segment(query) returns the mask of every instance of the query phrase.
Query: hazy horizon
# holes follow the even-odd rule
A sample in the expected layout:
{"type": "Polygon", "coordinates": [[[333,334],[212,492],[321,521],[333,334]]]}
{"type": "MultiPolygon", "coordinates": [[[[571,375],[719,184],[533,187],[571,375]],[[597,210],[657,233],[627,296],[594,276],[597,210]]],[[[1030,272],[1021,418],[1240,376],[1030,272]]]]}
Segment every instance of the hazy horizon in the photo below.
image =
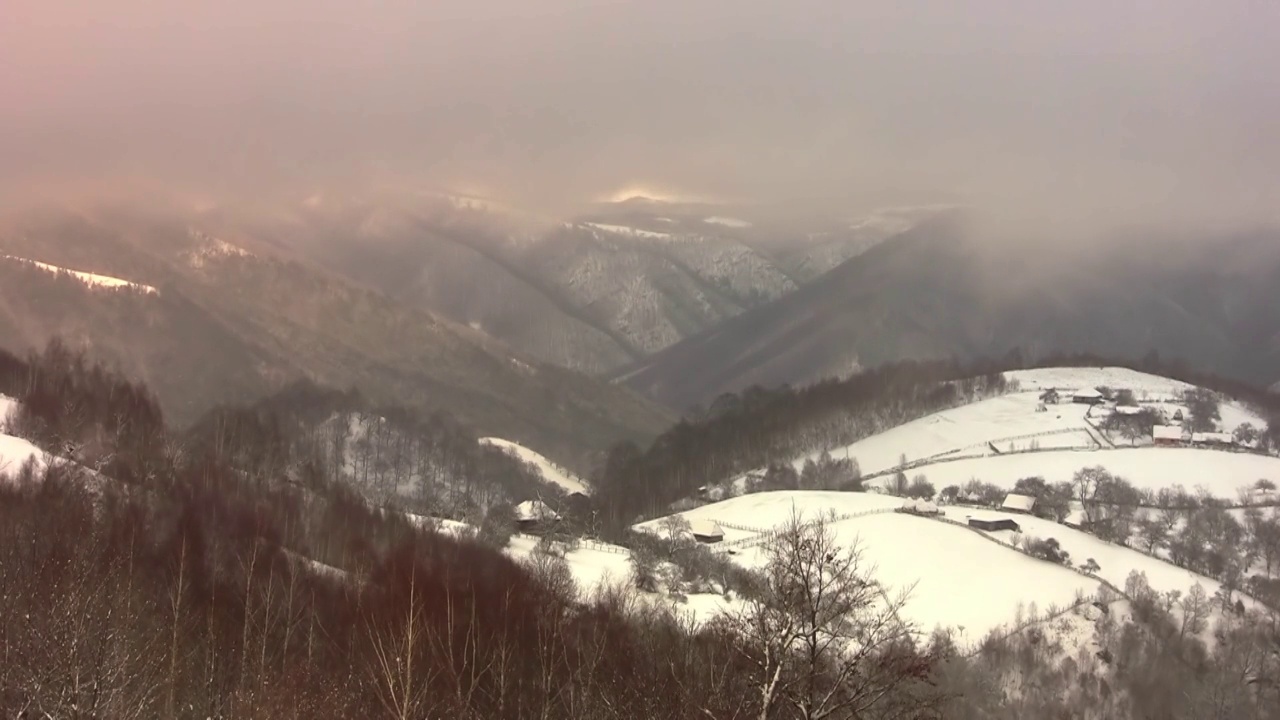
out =
{"type": "Polygon", "coordinates": [[[1280,8],[1254,0],[1046,4],[996,0],[958,4],[942,2],[603,2],[588,0],[388,0],[360,5],[330,0],[236,0],[176,4],[153,0],[122,0],[90,6],[69,0],[10,0],[0,14],[0,187],[12,202],[35,194],[181,191],[195,198],[254,197],[345,189],[438,187],[485,196],[553,215],[626,192],[838,211],[901,204],[959,203],[1015,226],[1090,232],[1118,225],[1241,226],[1280,221],[1280,89],[1269,76],[1280,63],[1280,8]]]}

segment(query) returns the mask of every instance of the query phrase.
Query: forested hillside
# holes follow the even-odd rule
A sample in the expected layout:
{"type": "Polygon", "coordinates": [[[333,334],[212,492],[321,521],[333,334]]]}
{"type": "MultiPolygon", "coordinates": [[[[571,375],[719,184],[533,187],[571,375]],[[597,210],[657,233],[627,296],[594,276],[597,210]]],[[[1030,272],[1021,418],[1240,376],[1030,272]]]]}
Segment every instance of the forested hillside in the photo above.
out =
{"type": "MultiPolygon", "coordinates": [[[[1174,604],[1136,575],[1094,612],[1099,651],[1073,656],[1075,642],[1055,628],[1077,616],[1040,617],[965,651],[947,635],[882,622],[891,616],[873,602],[876,577],[819,525],[792,523],[771,547],[778,561],[731,593],[743,608],[711,622],[692,623],[654,603],[639,559],[632,582],[589,596],[578,595],[562,558],[547,552],[521,563],[501,554],[511,527],[485,522],[477,535],[450,537],[393,509],[377,507],[338,461],[305,454],[295,431],[361,405],[351,394],[300,386],[261,405],[218,410],[186,437],[169,432],[155,397],[144,387],[56,345],[25,360],[0,353],[0,391],[17,401],[5,427],[52,451],[0,480],[0,585],[7,611],[0,615],[0,711],[13,716],[148,718],[386,717],[527,718],[812,718],[814,708],[838,719],[1079,717],[1270,718],[1280,703],[1280,616],[1273,611],[1222,612],[1212,601],[1174,604]],[[791,652],[794,643],[830,634],[835,644],[813,653],[791,652]],[[806,606],[794,593],[826,586],[829,600],[806,606]],[[833,572],[787,574],[796,563],[833,572]],[[1213,643],[1202,641],[1214,616],[1213,643]]],[[[918,390],[949,371],[902,368],[876,376],[898,388],[872,405],[873,385],[848,387],[845,402],[899,413],[929,397],[918,390]]],[[[437,419],[414,431],[446,457],[464,459],[477,447],[462,428],[446,430],[437,419]]],[[[673,559],[698,555],[675,541],[644,545],[673,559]]],[[[525,492],[517,462],[507,492],[525,492]]],[[[969,390],[984,393],[997,387],[993,376],[969,390]]],[[[723,438],[752,438],[740,409],[742,429],[723,438]]],[[[468,475],[476,470],[459,465],[443,471],[468,475]]]]}

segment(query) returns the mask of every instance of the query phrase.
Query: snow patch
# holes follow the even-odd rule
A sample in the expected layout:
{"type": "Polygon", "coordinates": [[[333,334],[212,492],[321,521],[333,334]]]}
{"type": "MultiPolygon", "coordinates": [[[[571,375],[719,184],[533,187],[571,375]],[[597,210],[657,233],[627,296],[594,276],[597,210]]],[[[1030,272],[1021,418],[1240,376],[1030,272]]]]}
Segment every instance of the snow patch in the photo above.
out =
{"type": "Polygon", "coordinates": [[[744,228],[751,227],[752,223],[740,219],[729,217],[712,216],[704,219],[704,223],[720,225],[732,228],[744,228]]]}
{"type": "Polygon", "coordinates": [[[670,233],[658,232],[623,226],[590,222],[588,222],[583,225],[598,230],[614,234],[654,239],[669,239],[673,237],[670,233]]]}
{"type": "Polygon", "coordinates": [[[158,294],[158,290],[154,287],[118,278],[82,271],[70,269],[50,264],[24,258],[3,254],[3,258],[36,267],[52,274],[66,273],[73,276],[88,286],[94,288],[102,288],[114,290],[125,289],[139,291],[145,294],[158,294]]]}
{"type": "Polygon", "coordinates": [[[542,475],[544,481],[558,486],[570,493],[576,492],[586,494],[590,492],[582,480],[537,452],[519,444],[501,438],[487,437],[479,440],[481,444],[492,446],[502,450],[526,463],[534,465],[542,475]]]}
{"type": "Polygon", "coordinates": [[[222,258],[235,257],[254,257],[253,253],[243,248],[214,237],[192,230],[188,234],[199,242],[198,246],[187,254],[186,258],[190,267],[197,268],[203,267],[208,261],[222,258]]]}

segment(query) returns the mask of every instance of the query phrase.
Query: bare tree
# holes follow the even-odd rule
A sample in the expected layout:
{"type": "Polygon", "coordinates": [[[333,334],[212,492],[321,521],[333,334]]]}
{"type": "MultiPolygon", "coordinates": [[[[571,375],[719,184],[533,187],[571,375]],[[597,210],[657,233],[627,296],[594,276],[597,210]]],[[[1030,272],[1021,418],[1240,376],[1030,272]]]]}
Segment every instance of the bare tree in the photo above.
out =
{"type": "Polygon", "coordinates": [[[766,562],[762,592],[730,621],[740,638],[742,654],[757,668],[752,682],[758,693],[759,719],[766,720],[781,707],[788,707],[805,720],[859,717],[914,679],[926,674],[928,663],[911,651],[914,629],[899,617],[911,589],[892,595],[872,577],[873,571],[856,545],[842,545],[826,518],[806,523],[795,515],[765,548],[766,562]]]}
{"type": "Polygon", "coordinates": [[[677,542],[688,537],[691,527],[689,522],[683,515],[675,514],[664,518],[660,523],[660,527],[666,534],[668,539],[673,542],[677,542]]]}

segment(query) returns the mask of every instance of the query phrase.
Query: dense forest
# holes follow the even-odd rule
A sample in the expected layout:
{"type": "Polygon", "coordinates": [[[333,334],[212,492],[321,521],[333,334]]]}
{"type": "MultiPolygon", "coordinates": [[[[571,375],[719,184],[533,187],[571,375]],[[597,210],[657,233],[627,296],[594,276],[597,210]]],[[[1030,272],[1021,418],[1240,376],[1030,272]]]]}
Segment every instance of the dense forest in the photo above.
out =
{"type": "MultiPolygon", "coordinates": [[[[1033,623],[972,650],[957,647],[948,636],[886,622],[878,584],[852,548],[835,547],[824,525],[792,523],[771,546],[765,571],[734,583],[740,610],[696,626],[642,590],[643,572],[630,585],[579,597],[563,559],[548,551],[520,563],[501,553],[509,528],[456,537],[377,502],[320,443],[295,442],[353,399],[311,387],[257,406],[220,409],[188,434],[172,433],[148,389],[56,344],[26,360],[0,354],[0,391],[21,401],[6,428],[54,452],[0,482],[0,715],[18,717],[712,718],[1276,718],[1280,710],[1280,614],[1261,610],[1218,610],[1223,620],[1209,628],[1213,599],[1180,602],[1150,591],[1136,575],[1118,598],[1099,598],[1099,605],[1130,604],[1131,621],[1100,621],[1106,645],[1099,653],[1063,658],[1053,639],[1033,623]]],[[[877,374],[886,392],[852,382],[831,385],[879,412],[911,414],[911,402],[943,404],[958,401],[928,389],[946,370],[905,367],[877,374]]],[[[476,444],[463,428],[438,417],[419,428],[454,441],[423,441],[425,448],[457,444],[440,462],[465,457],[476,444]]],[[[741,407],[684,424],[695,432],[751,416],[741,407]]],[[[648,549],[661,557],[693,552],[672,542],[648,549]]],[[[959,392],[991,393],[999,382],[990,376],[959,392]]],[[[739,437],[726,430],[719,446],[725,452],[739,437]]],[[[517,462],[509,494],[523,491],[517,462]]],[[[445,472],[475,472],[478,466],[446,465],[445,472]]],[[[801,397],[812,389],[771,396],[801,397]]]]}

